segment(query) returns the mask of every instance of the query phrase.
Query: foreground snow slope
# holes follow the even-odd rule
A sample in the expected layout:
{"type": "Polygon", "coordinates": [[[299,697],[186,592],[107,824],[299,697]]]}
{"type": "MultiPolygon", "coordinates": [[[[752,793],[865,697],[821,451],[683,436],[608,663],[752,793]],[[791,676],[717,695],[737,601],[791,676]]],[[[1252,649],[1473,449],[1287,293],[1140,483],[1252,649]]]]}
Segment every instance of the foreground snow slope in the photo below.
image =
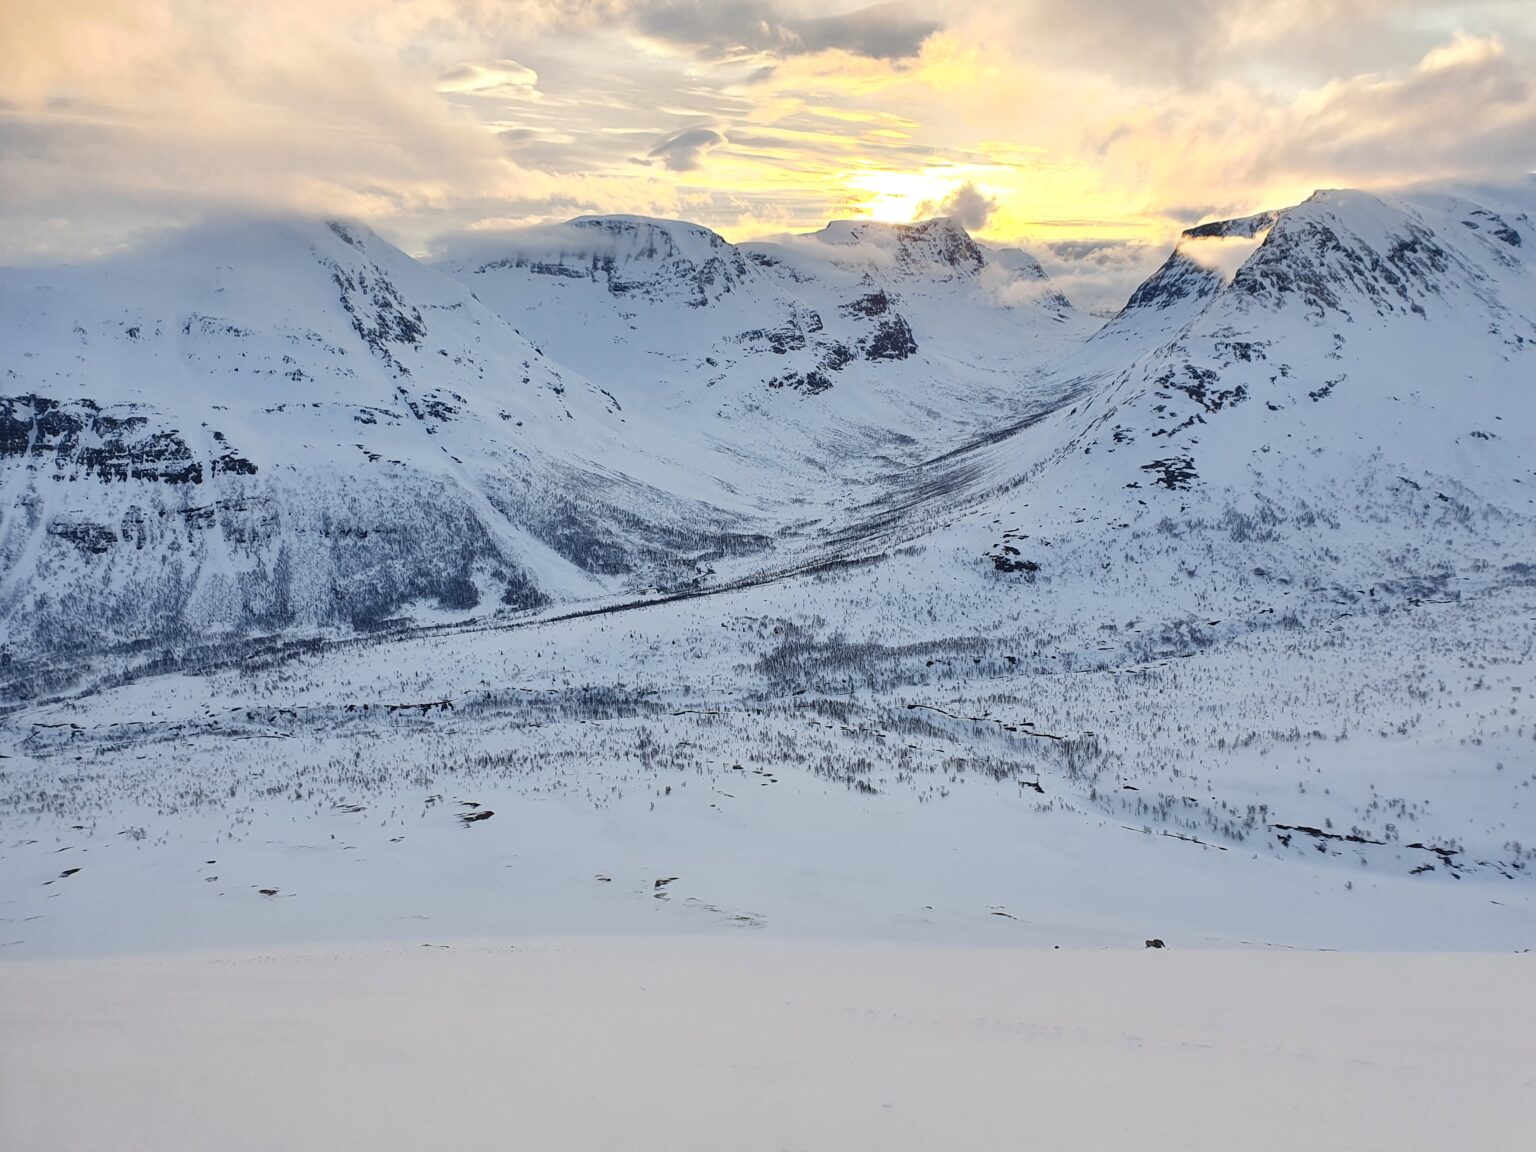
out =
{"type": "Polygon", "coordinates": [[[1410,956],[976,950],[690,940],[521,940],[496,944],[146,959],[43,966],[0,963],[0,1142],[11,1152],[60,1152],[118,1146],[125,1136],[156,1150],[507,1148],[880,1152],[911,1149],[1120,1148],[1285,1152],[1300,1147],[1396,1152],[1405,1147],[1520,1148],[1536,1118],[1536,1002],[1528,993],[1534,957],[1410,956]]]}

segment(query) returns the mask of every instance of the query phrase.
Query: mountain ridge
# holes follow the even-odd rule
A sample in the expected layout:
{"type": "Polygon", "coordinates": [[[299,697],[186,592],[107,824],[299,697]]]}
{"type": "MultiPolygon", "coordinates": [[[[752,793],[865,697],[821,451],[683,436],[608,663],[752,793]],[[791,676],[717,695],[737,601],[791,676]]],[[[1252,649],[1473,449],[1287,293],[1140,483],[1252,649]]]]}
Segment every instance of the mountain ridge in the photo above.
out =
{"type": "Polygon", "coordinates": [[[1387,471],[1446,496],[1460,543],[1477,517],[1519,515],[1524,447],[1507,429],[1536,414],[1517,384],[1536,335],[1527,291],[1536,232],[1520,188],[1501,198],[1322,192],[1295,208],[1196,226],[1108,324],[1075,315],[1029,254],[980,245],[951,219],[910,226],[851,222],[784,243],[734,246],[706,228],[638,217],[587,217],[487,247],[487,258],[422,265],[362,227],[336,222],[245,222],[175,239],[110,265],[4,271],[0,284],[10,322],[0,440],[7,516],[0,526],[0,603],[9,653],[26,661],[209,630],[222,634],[433,623],[631,594],[703,588],[915,540],[1002,493],[1031,488],[1066,510],[1096,503],[1133,523],[1146,509],[1199,492],[1272,518],[1392,519],[1374,556],[1410,537],[1410,509],[1373,479],[1358,507],[1331,496],[1387,471]],[[1382,372],[1485,379],[1482,398],[1428,401],[1367,473],[1337,431],[1324,432],[1310,414],[1344,413],[1355,444],[1399,401],[1382,372]],[[1433,424],[1453,414],[1468,425],[1450,445],[1433,424]],[[1197,250],[1224,244],[1229,271],[1197,250]],[[1308,437],[1307,464],[1283,441],[1308,437]]]}

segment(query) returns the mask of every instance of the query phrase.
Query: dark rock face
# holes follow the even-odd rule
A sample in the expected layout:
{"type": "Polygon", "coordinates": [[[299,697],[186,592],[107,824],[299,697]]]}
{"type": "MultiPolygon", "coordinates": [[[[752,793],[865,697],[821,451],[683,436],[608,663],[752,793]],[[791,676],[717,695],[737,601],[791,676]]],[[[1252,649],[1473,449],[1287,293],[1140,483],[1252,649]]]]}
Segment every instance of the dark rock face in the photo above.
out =
{"type": "Polygon", "coordinates": [[[918,344],[907,320],[892,310],[892,301],[884,291],[876,291],[838,309],[844,317],[874,320],[871,333],[858,338],[853,348],[844,342],[816,336],[824,331],[823,321],[816,311],[797,312],[788,323],[772,329],[754,329],[735,337],[750,351],[765,351],[778,355],[810,349],[819,355],[816,367],[808,371],[794,371],[773,376],[766,381],[770,389],[788,388],[808,394],[820,393],[834,386],[830,375],[840,372],[857,358],[873,361],[903,360],[918,352],[918,344]]]}
{"type": "MultiPolygon", "coordinates": [[[[206,465],[196,458],[177,430],[152,430],[149,417],[142,415],[116,415],[102,411],[93,401],[83,400],[65,404],[32,394],[0,398],[0,458],[51,459],[59,477],[93,476],[103,481],[147,480],[172,484],[203,483],[206,465]]],[[[255,474],[257,465],[227,450],[208,464],[210,473],[255,474]]],[[[215,439],[222,443],[223,436],[215,432],[215,439]]]]}
{"type": "Polygon", "coordinates": [[[0,399],[0,462],[28,484],[3,544],[9,562],[33,539],[41,572],[90,574],[39,585],[40,595],[20,589],[0,607],[1,627],[21,648],[64,656],[112,640],[139,641],[197,637],[201,626],[185,618],[199,587],[214,598],[213,616],[247,631],[277,631],[302,619],[365,628],[387,625],[402,604],[429,599],[445,609],[468,610],[480,601],[478,581],[500,586],[509,607],[537,607],[545,598],[525,575],[504,562],[472,513],[424,492],[419,508],[404,500],[379,499],[373,508],[339,497],[340,514],[313,505],[293,490],[275,494],[241,482],[219,484],[216,499],[196,498],[211,477],[251,478],[259,471],[217,431],[208,432],[212,443],[198,451],[150,409],[121,404],[108,411],[89,399],[63,402],[31,394],[0,399]],[[329,579],[332,597],[296,609],[296,585],[329,579]],[[240,556],[240,572],[200,575],[213,552],[240,556]]]}
{"type": "Polygon", "coordinates": [[[450,390],[438,389],[419,395],[402,386],[398,386],[395,393],[412,416],[426,426],[428,433],[436,432],[436,425],[456,419],[467,402],[465,398],[450,390]]]}
{"type": "Polygon", "coordinates": [[[1223,285],[1218,273],[1175,251],[1155,274],[1140,285],[1129,299],[1123,311],[1151,308],[1165,309],[1190,298],[1202,299],[1215,296],[1223,285]]]}
{"type": "Polygon", "coordinates": [[[213,475],[226,474],[248,476],[255,475],[257,471],[257,466],[247,459],[237,456],[232,453],[227,453],[214,459],[210,470],[213,475]]]}
{"type": "Polygon", "coordinates": [[[803,328],[798,325],[791,323],[772,329],[754,329],[742,333],[736,338],[750,350],[760,350],[779,355],[803,349],[807,343],[807,335],[803,328]]]}
{"type": "Polygon", "coordinates": [[[1182,380],[1179,372],[1169,368],[1156,382],[1156,386],[1180,392],[1199,405],[1208,413],[1214,413],[1230,405],[1236,405],[1247,398],[1247,388],[1240,384],[1230,388],[1220,388],[1220,375],[1214,370],[1187,364],[1182,367],[1182,380]]]}
{"type": "Polygon", "coordinates": [[[833,381],[821,371],[814,369],[806,373],[792,372],[771,378],[767,382],[771,389],[792,389],[808,395],[813,395],[833,388],[833,381]]]}
{"type": "Polygon", "coordinates": [[[53,522],[47,528],[48,534],[73,543],[81,552],[92,555],[98,555],[108,552],[119,540],[117,533],[108,526],[85,521],[75,523],[53,522]]]}
{"type": "Polygon", "coordinates": [[[360,237],[356,235],[354,231],[345,224],[339,221],[328,221],[327,225],[328,229],[345,243],[357,250],[364,251],[364,245],[360,237]]]}
{"type": "Polygon", "coordinates": [[[819,366],[823,371],[834,372],[840,371],[848,364],[857,358],[855,351],[845,344],[838,342],[833,342],[827,345],[821,359],[819,366]]]}
{"type": "Polygon", "coordinates": [[[1031,579],[1040,569],[1040,564],[1031,560],[1019,558],[1017,549],[1006,547],[1000,552],[989,555],[995,571],[1006,573],[1022,573],[1031,579]]]}
{"type": "Polygon", "coordinates": [[[1193,481],[1198,478],[1193,459],[1188,456],[1174,456],[1143,465],[1141,470],[1156,473],[1154,482],[1170,490],[1188,489],[1193,481]]]}
{"type": "MultiPolygon", "coordinates": [[[[1223,280],[1218,272],[1201,264],[1177,247],[1158,271],[1138,287],[1124,307],[1126,312],[1144,308],[1166,309],[1184,300],[1210,298],[1222,290],[1223,280]]],[[[1214,239],[1251,239],[1274,226],[1279,216],[1275,211],[1238,219],[1212,222],[1187,229],[1182,233],[1181,242],[1214,239]]]]}
{"type": "Polygon", "coordinates": [[[1231,358],[1226,362],[1241,361],[1250,363],[1268,360],[1267,350],[1269,341],[1216,340],[1213,345],[1215,351],[1220,355],[1231,358]]]}
{"type": "Polygon", "coordinates": [[[1440,294],[1440,281],[1450,268],[1453,260],[1428,229],[1408,220],[1384,252],[1316,217],[1287,214],[1281,218],[1257,252],[1239,269],[1232,283],[1234,292],[1273,303],[1295,296],[1320,320],[1330,312],[1349,314],[1346,297],[1362,298],[1381,315],[1402,311],[1424,315],[1420,300],[1440,294]]]}
{"type": "Polygon", "coordinates": [[[911,278],[934,282],[943,282],[977,276],[988,262],[983,251],[955,219],[942,217],[914,224],[891,224],[866,221],[834,221],[819,235],[831,246],[866,243],[873,240],[891,254],[892,260],[886,271],[894,273],[898,279],[911,278]]]}
{"type": "Polygon", "coordinates": [[[898,265],[909,268],[934,263],[946,266],[964,274],[977,275],[986,262],[983,252],[967,232],[952,219],[940,218],[911,225],[897,226],[899,230],[898,265]]]}
{"type": "Polygon", "coordinates": [[[918,346],[909,324],[903,317],[894,314],[881,320],[872,336],[860,341],[865,357],[870,360],[903,360],[918,352],[918,346]]]}
{"type": "Polygon", "coordinates": [[[377,267],[373,267],[371,277],[368,269],[348,270],[333,262],[327,262],[342,307],[351,318],[353,328],[361,340],[399,375],[409,376],[411,371],[396,359],[391,345],[419,346],[428,332],[420,310],[407,303],[397,288],[377,267]]]}
{"type": "Polygon", "coordinates": [[[1498,241],[1513,248],[1520,248],[1523,242],[1521,234],[1512,227],[1498,215],[1485,209],[1478,208],[1472,210],[1463,222],[1464,226],[1475,231],[1484,231],[1498,241]]]}
{"type": "Polygon", "coordinates": [[[873,318],[885,315],[891,310],[891,301],[886,293],[882,290],[864,296],[855,301],[839,306],[840,315],[851,318],[873,318]]]}

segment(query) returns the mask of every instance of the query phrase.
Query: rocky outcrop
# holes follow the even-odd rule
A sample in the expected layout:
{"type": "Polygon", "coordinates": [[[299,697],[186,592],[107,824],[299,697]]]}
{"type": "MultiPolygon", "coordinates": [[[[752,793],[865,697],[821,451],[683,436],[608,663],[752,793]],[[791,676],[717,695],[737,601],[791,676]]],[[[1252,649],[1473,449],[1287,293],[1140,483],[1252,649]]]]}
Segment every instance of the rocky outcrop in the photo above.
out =
{"type": "MultiPolygon", "coordinates": [[[[58,479],[94,478],[103,481],[145,480],[174,485],[203,483],[205,475],[225,473],[253,475],[257,465],[229,449],[206,459],[197,458],[178,430],[153,427],[151,416],[123,404],[108,412],[89,399],[65,403],[32,394],[0,398],[0,457],[25,459],[35,467],[46,465],[58,479]]],[[[223,446],[224,435],[214,431],[214,439],[223,446]]]]}

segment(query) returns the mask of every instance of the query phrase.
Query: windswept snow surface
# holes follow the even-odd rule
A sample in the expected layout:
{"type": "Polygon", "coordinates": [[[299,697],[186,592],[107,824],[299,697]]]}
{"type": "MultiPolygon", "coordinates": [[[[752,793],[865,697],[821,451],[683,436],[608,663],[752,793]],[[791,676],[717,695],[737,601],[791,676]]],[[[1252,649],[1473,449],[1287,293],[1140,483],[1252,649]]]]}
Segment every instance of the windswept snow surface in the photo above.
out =
{"type": "Polygon", "coordinates": [[[581,940],[353,949],[0,966],[0,1143],[10,1152],[79,1152],[127,1145],[164,1152],[531,1148],[648,1152],[902,1152],[909,1149],[1136,1148],[1155,1152],[1452,1149],[1523,1148],[1536,1121],[1536,999],[1528,994],[1535,957],[1036,951],[694,940],[581,940]]]}
{"type": "Polygon", "coordinates": [[[181,255],[139,295],[186,293],[150,314],[93,270],[5,273],[27,312],[4,347],[18,383],[5,433],[5,710],[0,749],[0,945],[14,958],[384,938],[719,932],[979,944],[1420,949],[1520,949],[1536,944],[1536,725],[1536,281],[1532,188],[1386,196],[1327,191],[1292,209],[1196,229],[1118,316],[1096,332],[1053,294],[1025,254],[988,252],[948,221],[906,228],[844,224],[778,244],[737,248],[693,225],[605,217],[509,238],[427,269],[365,234],[317,226],[218,245],[242,257],[198,281],[181,255]],[[305,331],[347,353],[324,381],[342,408],[279,371],[305,331]],[[1189,253],[1211,239],[1254,247],[1231,273],[1189,253]],[[185,326],[197,315],[267,317],[240,336],[185,326]],[[53,301],[92,299],[82,338],[53,301]],[[284,270],[257,308],[250,266],[284,270]],[[360,426],[364,402],[394,415],[360,426]]]}

